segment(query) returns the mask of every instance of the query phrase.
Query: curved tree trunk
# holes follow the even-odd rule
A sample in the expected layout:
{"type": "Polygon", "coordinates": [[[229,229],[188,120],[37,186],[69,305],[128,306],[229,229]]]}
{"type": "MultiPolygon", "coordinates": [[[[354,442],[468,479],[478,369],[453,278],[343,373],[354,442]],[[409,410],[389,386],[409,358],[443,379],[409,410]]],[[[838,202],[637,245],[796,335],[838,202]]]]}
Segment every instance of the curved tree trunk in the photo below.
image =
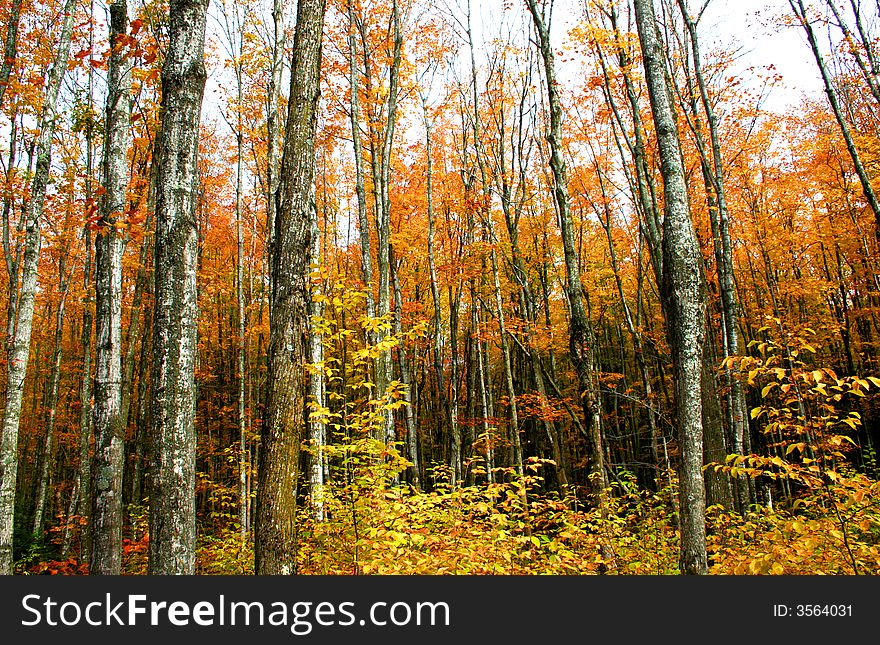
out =
{"type": "Polygon", "coordinates": [[[861,159],[839,101],[815,34],[807,13],[803,0],[789,0],[789,4],[796,17],[804,29],[815,60],[823,81],[825,92],[831,106],[861,185],[866,199],[880,229],[880,203],[871,183],[870,177],[861,159]]]}

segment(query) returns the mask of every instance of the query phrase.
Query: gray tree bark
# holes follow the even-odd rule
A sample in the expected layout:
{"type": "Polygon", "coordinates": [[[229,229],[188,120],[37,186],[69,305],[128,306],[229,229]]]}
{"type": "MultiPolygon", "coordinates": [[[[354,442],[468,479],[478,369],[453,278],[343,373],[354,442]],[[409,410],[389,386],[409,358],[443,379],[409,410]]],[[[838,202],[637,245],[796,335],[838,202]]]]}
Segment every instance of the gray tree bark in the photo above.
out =
{"type": "Polygon", "coordinates": [[[675,406],[681,457],[679,473],[681,516],[680,570],[686,574],[705,574],[707,570],[705,531],[705,495],[702,473],[703,453],[701,387],[701,351],[705,337],[705,307],[700,268],[700,252],[690,213],[679,139],[664,68],[663,51],[657,32],[653,0],[634,0],[635,13],[661,163],[665,197],[665,216],[663,224],[663,274],[662,295],[667,301],[667,330],[674,363],[675,406]]]}
{"type": "MultiPolygon", "coordinates": [[[[697,22],[689,15],[685,0],[677,0],[686,27],[691,48],[694,75],[709,131],[711,148],[711,165],[705,153],[705,146],[700,143],[699,148],[707,181],[708,204],[710,213],[723,316],[723,336],[725,356],[738,356],[740,351],[738,330],[739,316],[734,280],[732,244],[729,229],[729,215],[726,198],[724,161],[721,146],[718,119],[708,93],[708,88],[702,69],[697,22]]],[[[728,391],[727,397],[729,422],[733,439],[733,452],[743,454],[749,435],[747,408],[738,368],[725,368],[728,391]]],[[[736,488],[741,510],[745,510],[750,502],[750,489],[745,475],[736,478],[736,488]]],[[[716,487],[723,487],[725,483],[715,482],[716,487]]],[[[711,439],[710,434],[716,434],[707,432],[707,440],[711,439]]],[[[694,119],[698,117],[694,108],[694,119]]]]}
{"type": "Polygon", "coordinates": [[[66,255],[69,249],[65,247],[59,266],[60,299],[55,317],[55,333],[51,367],[48,382],[48,388],[45,398],[45,409],[46,439],[43,456],[41,463],[32,534],[36,539],[42,535],[47,491],[49,486],[54,450],[54,439],[57,415],[57,409],[63,351],[63,332],[67,297],[69,285],[69,274],[66,267],[66,255]]]}
{"type": "Polygon", "coordinates": [[[36,164],[31,186],[31,196],[27,214],[20,293],[18,300],[13,337],[8,349],[6,400],[2,421],[2,439],[0,443],[0,575],[12,574],[15,495],[18,461],[17,452],[23,389],[29,359],[41,240],[41,226],[51,163],[52,142],[55,125],[57,100],[62,81],[67,68],[76,4],[74,0],[66,0],[63,10],[63,16],[57,55],[48,75],[40,120],[40,131],[36,144],[36,164]]]}
{"type": "Polygon", "coordinates": [[[304,404],[308,320],[310,244],[310,211],[314,208],[315,140],[320,82],[321,47],[325,7],[324,0],[299,0],[298,5],[286,131],[275,225],[276,236],[272,263],[273,283],[266,428],[263,433],[264,451],[260,466],[255,534],[255,565],[257,574],[291,574],[296,572],[295,514],[300,448],[305,429],[304,404]]]}
{"type": "Polygon", "coordinates": [[[208,0],[170,0],[169,44],[162,73],[162,115],[158,159],[155,248],[155,294],[154,298],[151,433],[150,533],[149,572],[153,574],[193,574],[195,565],[195,459],[196,437],[194,424],[196,392],[194,372],[197,358],[197,298],[196,275],[198,256],[196,213],[198,197],[198,150],[200,114],[206,77],[203,57],[208,0]]]}
{"type": "MultiPolygon", "coordinates": [[[[273,44],[271,64],[269,71],[267,119],[267,246],[271,257],[275,242],[275,216],[277,209],[276,199],[278,194],[281,132],[279,113],[281,86],[284,64],[284,51],[286,44],[283,15],[283,0],[273,0],[272,18],[273,26],[273,44]]],[[[269,290],[272,290],[272,274],[269,270],[269,290]]],[[[269,303],[271,319],[271,298],[269,303]]]]}
{"type": "Polygon", "coordinates": [[[95,441],[92,476],[92,549],[89,572],[93,574],[117,575],[121,572],[122,514],[122,485],[124,462],[124,427],[121,412],[121,386],[122,376],[121,353],[121,307],[123,236],[117,229],[126,210],[128,179],[127,151],[130,139],[131,87],[131,63],[127,48],[119,39],[128,32],[127,0],[118,0],[110,6],[110,32],[111,52],[108,64],[108,79],[102,171],[103,194],[99,204],[99,228],[95,239],[96,349],[93,418],[95,441]]]}
{"type": "MultiPolygon", "coordinates": [[[[397,112],[403,41],[402,22],[398,0],[392,0],[392,13],[389,26],[392,38],[391,62],[388,71],[388,89],[379,111],[370,111],[368,115],[369,121],[373,197],[377,238],[376,254],[378,277],[378,292],[376,304],[376,317],[385,317],[391,314],[391,288],[389,254],[390,244],[390,196],[389,192],[392,146],[397,120],[397,112]],[[386,117],[384,124],[380,124],[382,114],[386,117]]],[[[392,357],[390,351],[385,351],[376,362],[376,398],[384,397],[392,372],[392,357]]],[[[396,439],[392,411],[388,409],[385,413],[384,427],[378,429],[377,439],[391,445],[396,439]]],[[[372,77],[369,71],[369,56],[366,49],[366,36],[363,21],[359,25],[361,38],[364,42],[367,73],[367,90],[372,90],[372,77]]]]}
{"type": "MultiPolygon", "coordinates": [[[[309,437],[314,451],[309,457],[309,491],[313,514],[315,521],[325,521],[325,508],[324,497],[326,448],[327,442],[326,425],[323,421],[309,418],[309,437]]],[[[309,334],[308,362],[313,365],[322,366],[324,359],[324,343],[317,325],[310,321],[309,334]]],[[[320,266],[322,262],[317,208],[312,208],[310,216],[310,230],[311,234],[310,251],[310,264],[320,266]]],[[[315,403],[321,407],[325,407],[325,384],[323,368],[311,371],[309,378],[309,393],[315,403]]],[[[321,293],[321,282],[310,280],[309,319],[313,322],[324,314],[324,303],[315,297],[321,293]]]]}
{"type": "Polygon", "coordinates": [[[403,307],[402,292],[394,249],[392,244],[389,255],[394,301],[393,309],[394,313],[393,332],[400,342],[397,348],[397,361],[401,382],[405,384],[403,395],[406,404],[403,411],[406,430],[406,437],[407,453],[413,465],[414,479],[413,484],[416,490],[420,490],[418,471],[418,457],[416,453],[417,439],[411,387],[412,380],[405,346],[403,342],[402,307],[403,307]]]}
{"type": "Polygon", "coordinates": [[[23,0],[13,0],[7,19],[7,31],[5,41],[3,62],[0,65],[0,108],[2,108],[5,95],[12,69],[17,53],[17,40],[20,17],[23,0]]]}

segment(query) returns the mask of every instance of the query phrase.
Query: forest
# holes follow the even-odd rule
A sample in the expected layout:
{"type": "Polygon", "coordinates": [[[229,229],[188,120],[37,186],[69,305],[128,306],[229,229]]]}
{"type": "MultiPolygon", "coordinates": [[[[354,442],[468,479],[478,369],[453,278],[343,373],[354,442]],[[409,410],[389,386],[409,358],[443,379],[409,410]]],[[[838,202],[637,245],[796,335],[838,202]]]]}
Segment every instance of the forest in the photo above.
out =
{"type": "Polygon", "coordinates": [[[880,574],[880,185],[880,3],[867,0],[776,0],[762,15],[771,33],[794,34],[819,90],[802,92],[782,111],[768,99],[786,91],[772,59],[745,66],[741,44],[716,37],[712,14],[719,0],[0,0],[0,125],[4,330],[0,506],[0,573],[29,575],[252,574],[840,574],[880,574]]]}

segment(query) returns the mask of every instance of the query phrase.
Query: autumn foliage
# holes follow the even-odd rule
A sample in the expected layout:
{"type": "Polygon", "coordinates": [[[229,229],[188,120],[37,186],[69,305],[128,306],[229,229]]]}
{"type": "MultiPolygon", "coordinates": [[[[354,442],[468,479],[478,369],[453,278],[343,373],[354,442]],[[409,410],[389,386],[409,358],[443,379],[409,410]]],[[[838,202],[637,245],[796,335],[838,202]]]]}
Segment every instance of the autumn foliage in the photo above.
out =
{"type": "MultiPolygon", "coordinates": [[[[660,247],[665,198],[655,127],[647,97],[638,36],[625,1],[569,2],[574,20],[555,39],[574,244],[588,326],[589,388],[584,388],[573,360],[565,256],[550,158],[545,77],[526,3],[436,3],[429,0],[328,0],[325,16],[311,237],[305,407],[296,491],[296,568],[300,574],[678,574],[681,454],[660,247]],[[598,453],[605,462],[601,478],[592,470],[598,453]]],[[[702,407],[708,568],[714,574],[880,574],[880,234],[839,121],[821,94],[805,96],[785,114],[765,110],[760,87],[781,92],[772,66],[741,69],[733,48],[692,43],[678,3],[662,1],[669,15],[667,60],[706,303],[702,407]],[[724,297],[729,268],[735,312],[724,297]],[[735,313],[735,344],[725,323],[735,313]]],[[[254,519],[267,410],[276,203],[295,25],[288,6],[275,22],[271,2],[215,2],[205,55],[209,76],[199,136],[197,226],[196,573],[254,574],[254,519]]],[[[106,233],[99,216],[108,43],[104,11],[79,2],[55,123],[29,354],[17,437],[13,548],[15,573],[87,575],[91,547],[95,283],[95,241],[106,233]]],[[[129,4],[128,33],[114,42],[132,66],[128,193],[124,212],[115,213],[115,231],[124,241],[121,294],[121,431],[124,436],[122,571],[145,575],[148,566],[151,451],[156,165],[168,9],[164,2],[129,4]]],[[[15,336],[47,72],[57,54],[59,1],[0,0],[0,38],[18,29],[6,81],[0,72],[0,141],[4,270],[0,271],[7,370],[15,336]]],[[[878,108],[874,33],[841,32],[826,1],[806,6],[814,27],[835,35],[826,57],[858,156],[876,189],[878,108]]],[[[781,3],[771,14],[777,30],[803,27],[781,3]]]]}

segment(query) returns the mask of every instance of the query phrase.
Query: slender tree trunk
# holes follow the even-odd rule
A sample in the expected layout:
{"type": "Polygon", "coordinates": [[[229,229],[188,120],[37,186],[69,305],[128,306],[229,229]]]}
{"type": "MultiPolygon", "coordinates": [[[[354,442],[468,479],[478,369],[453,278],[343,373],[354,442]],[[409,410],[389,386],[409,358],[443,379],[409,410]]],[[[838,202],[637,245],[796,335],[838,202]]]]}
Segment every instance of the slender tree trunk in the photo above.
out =
{"type": "Polygon", "coordinates": [[[684,574],[705,574],[707,570],[705,531],[705,494],[702,474],[703,454],[701,387],[701,350],[705,336],[705,310],[704,295],[701,287],[700,252],[690,215],[679,140],[665,74],[662,45],[659,40],[652,0],[633,0],[661,163],[665,192],[665,218],[663,224],[663,254],[664,280],[661,290],[668,303],[667,327],[674,365],[675,406],[681,457],[679,480],[681,509],[681,540],[680,569],[684,574]]]}
{"type": "MultiPolygon", "coordinates": [[[[510,424],[509,435],[513,451],[513,459],[516,472],[520,477],[524,474],[523,453],[519,425],[519,419],[512,365],[510,346],[503,307],[497,254],[493,246],[491,253],[492,272],[494,281],[494,294],[495,314],[499,327],[503,360],[505,384],[508,398],[509,418],[510,424]]],[[[490,228],[492,240],[494,238],[494,230],[490,228]]]]}
{"type": "MultiPolygon", "coordinates": [[[[238,326],[237,369],[237,414],[239,441],[238,447],[239,503],[239,532],[240,542],[243,548],[247,539],[247,473],[248,469],[246,388],[247,382],[246,360],[248,347],[248,339],[247,334],[248,320],[245,298],[244,272],[245,252],[242,205],[242,199],[244,187],[244,169],[243,94],[242,63],[241,59],[244,54],[243,36],[242,34],[235,63],[237,116],[236,121],[236,153],[235,215],[236,237],[236,294],[238,326]]],[[[231,41],[234,35],[230,32],[229,37],[231,41]]]]}
{"type": "Polygon", "coordinates": [[[109,62],[102,177],[104,192],[99,205],[99,230],[96,236],[95,292],[96,296],[96,357],[93,413],[94,417],[95,451],[93,467],[92,546],[90,574],[119,575],[121,568],[122,523],[122,486],[124,462],[124,428],[121,415],[121,306],[123,238],[116,226],[122,223],[127,204],[128,169],[127,162],[131,105],[131,65],[127,46],[120,40],[128,31],[127,0],[117,0],[110,8],[110,41],[112,45],[109,62]]]}
{"type": "MultiPolygon", "coordinates": [[[[392,0],[392,16],[393,46],[387,104],[387,121],[382,133],[378,176],[373,176],[378,189],[377,204],[381,204],[376,213],[377,241],[377,261],[379,276],[377,314],[380,318],[391,313],[390,244],[390,209],[391,205],[389,192],[392,144],[396,127],[399,84],[399,77],[402,61],[402,50],[403,40],[400,11],[398,0],[392,0]]],[[[383,397],[391,379],[392,357],[388,350],[379,359],[380,372],[376,378],[378,394],[383,397]]],[[[392,410],[387,410],[383,441],[388,445],[396,440],[392,410]]]]}
{"type": "Polygon", "coordinates": [[[409,459],[413,464],[413,470],[414,474],[413,485],[416,490],[421,490],[418,474],[418,466],[419,462],[416,450],[417,446],[416,425],[414,416],[411,386],[412,381],[405,346],[403,342],[402,313],[402,293],[393,245],[390,250],[391,274],[394,298],[394,332],[400,343],[397,348],[398,365],[401,381],[405,385],[403,394],[406,404],[404,408],[404,419],[406,430],[406,439],[409,459]]]}
{"type": "MultiPolygon", "coordinates": [[[[92,244],[90,227],[87,222],[82,231],[85,250],[85,260],[83,274],[84,300],[81,336],[83,351],[82,381],[80,387],[80,413],[78,454],[79,458],[76,476],[70,500],[62,545],[62,555],[68,555],[72,534],[72,522],[75,515],[81,516],[81,523],[79,559],[91,556],[91,523],[89,519],[91,503],[90,485],[91,465],[90,453],[91,443],[91,420],[92,379],[91,372],[92,336],[93,317],[91,308],[92,270],[92,244]]],[[[92,176],[93,164],[93,125],[90,120],[85,129],[86,161],[85,198],[90,203],[93,198],[92,176]]],[[[87,96],[90,110],[93,99],[93,67],[90,63],[88,73],[87,96]]],[[[92,24],[89,34],[90,51],[94,42],[94,28],[92,24]]],[[[90,4],[90,15],[94,16],[94,0],[90,4]]]]}
{"type": "Polygon", "coordinates": [[[880,227],[880,203],[872,186],[870,177],[862,161],[851,132],[850,127],[846,120],[830,75],[820,50],[816,36],[806,10],[803,0],[788,0],[792,10],[804,29],[812,52],[822,78],[826,94],[833,111],[863,190],[865,197],[879,227],[880,227]]]}
{"type": "MultiPolygon", "coordinates": [[[[67,520],[63,537],[62,556],[69,552],[72,534],[72,524],[74,516],[88,516],[91,502],[90,486],[91,461],[90,456],[92,421],[91,409],[92,389],[91,363],[93,322],[90,304],[90,299],[87,295],[84,301],[81,340],[83,351],[83,363],[80,390],[80,411],[78,454],[78,466],[68,509],[67,520]]],[[[83,234],[86,258],[83,272],[85,291],[89,292],[91,280],[92,248],[90,231],[87,224],[83,229],[83,234]]],[[[80,558],[91,554],[90,522],[82,526],[80,537],[80,558]]],[[[91,194],[90,181],[86,193],[91,194]]],[[[91,140],[88,144],[90,154],[91,140]]],[[[92,163],[88,163],[89,170],[92,163]]]]}
{"type": "MultiPolygon", "coordinates": [[[[281,124],[279,116],[279,108],[286,42],[283,15],[283,0],[273,0],[272,18],[273,24],[273,42],[271,66],[269,70],[267,124],[267,240],[268,256],[272,257],[275,241],[275,220],[277,209],[276,199],[278,194],[281,132],[281,124]]],[[[269,270],[269,292],[273,289],[272,283],[273,275],[269,270]]],[[[272,303],[269,298],[270,317],[272,303]]]]}
{"type": "Polygon", "coordinates": [[[43,530],[46,496],[50,476],[54,450],[54,440],[57,412],[61,366],[63,354],[63,335],[66,301],[69,284],[65,260],[62,256],[59,269],[60,285],[60,297],[55,318],[55,336],[46,402],[46,437],[35,506],[35,512],[32,532],[34,537],[40,539],[43,530]]]}
{"type": "Polygon", "coordinates": [[[453,423],[447,392],[443,366],[442,343],[442,318],[441,299],[438,274],[436,264],[435,231],[435,216],[433,204],[432,124],[427,115],[427,108],[423,105],[425,115],[427,167],[427,212],[428,220],[427,247],[430,284],[433,306],[433,361],[439,401],[444,416],[438,418],[438,434],[442,437],[444,425],[451,430],[453,423]]]}
{"type": "MultiPolygon", "coordinates": [[[[135,415],[135,445],[133,451],[134,455],[131,472],[131,489],[130,502],[137,505],[143,504],[143,498],[145,466],[148,462],[146,455],[149,449],[148,444],[148,435],[150,424],[149,414],[150,406],[149,394],[151,389],[150,378],[151,335],[145,335],[142,341],[140,350],[138,386],[137,399],[135,415]]],[[[149,327],[151,319],[151,309],[146,309],[144,313],[145,319],[145,327],[149,327]]]]}
{"type": "Polygon", "coordinates": [[[484,342],[476,337],[479,388],[482,418],[482,438],[485,443],[486,461],[486,473],[488,483],[495,483],[495,477],[494,466],[495,468],[493,438],[489,420],[492,414],[489,404],[489,391],[487,375],[487,371],[484,367],[484,342]]]}
{"type": "Polygon", "coordinates": [[[73,0],[66,0],[63,10],[63,19],[58,54],[48,75],[40,123],[40,132],[36,144],[36,165],[31,186],[31,196],[27,214],[21,282],[14,332],[7,356],[7,377],[6,400],[2,421],[2,439],[0,443],[0,575],[12,574],[15,496],[18,462],[18,440],[24,383],[30,355],[30,346],[40,253],[41,227],[51,163],[52,141],[55,125],[57,100],[62,80],[67,68],[76,4],[73,0]]]}
{"type": "Polygon", "coordinates": [[[458,349],[459,315],[461,302],[461,284],[454,286],[448,283],[447,290],[450,313],[449,329],[450,347],[450,354],[452,358],[449,393],[449,426],[450,430],[449,447],[450,484],[454,487],[460,486],[462,481],[462,440],[459,420],[460,400],[458,349]]]}
{"type": "MultiPolygon", "coordinates": [[[[691,45],[694,73],[709,131],[711,147],[711,168],[707,162],[704,166],[708,180],[707,192],[710,196],[709,208],[713,226],[713,237],[723,313],[723,338],[726,357],[739,357],[739,313],[734,281],[733,252],[729,229],[729,217],[726,195],[724,161],[721,148],[718,119],[708,93],[708,88],[702,69],[697,24],[688,14],[685,0],[678,0],[691,45]]],[[[746,403],[738,367],[734,366],[724,369],[728,388],[728,413],[733,439],[733,453],[743,454],[744,441],[749,429],[746,403]]],[[[736,478],[736,488],[742,511],[751,503],[748,482],[744,475],[736,478]]],[[[694,109],[694,119],[698,117],[694,109]]]]}
{"type": "Polygon", "coordinates": [[[275,224],[276,237],[271,271],[274,275],[269,355],[268,416],[264,436],[263,460],[260,466],[256,523],[255,550],[257,574],[293,574],[296,569],[295,514],[300,448],[305,426],[304,411],[306,336],[308,325],[308,282],[310,255],[310,210],[314,208],[315,140],[320,82],[321,45],[325,7],[324,0],[299,0],[298,5],[286,133],[275,224]]]}
{"type": "Polygon", "coordinates": [[[586,427],[588,432],[588,454],[590,461],[591,489],[601,501],[607,483],[605,471],[603,444],[599,422],[600,405],[592,374],[595,362],[591,323],[584,307],[578,255],[575,243],[575,234],[571,214],[566,165],[562,153],[562,110],[549,31],[535,0],[526,0],[538,35],[538,43],[544,66],[547,88],[550,118],[550,125],[547,137],[550,147],[550,164],[554,180],[554,193],[562,236],[566,271],[566,294],[570,312],[569,347],[571,359],[576,371],[586,427]]]}
{"type": "Polygon", "coordinates": [[[155,262],[155,291],[154,295],[151,436],[150,544],[149,570],[151,574],[193,574],[195,565],[195,459],[196,437],[194,423],[196,397],[195,370],[197,359],[197,287],[198,239],[196,217],[198,194],[198,150],[200,115],[206,77],[203,57],[208,0],[172,0],[170,6],[169,43],[162,75],[162,117],[159,147],[156,207],[155,262]]]}
{"type": "MultiPolygon", "coordinates": [[[[358,218],[357,219],[360,236],[362,270],[366,293],[366,315],[371,318],[375,317],[375,302],[373,292],[373,274],[370,229],[366,207],[366,195],[364,183],[363,150],[361,139],[359,96],[359,72],[357,66],[355,31],[355,18],[353,0],[348,0],[349,34],[348,38],[349,46],[350,108],[350,116],[356,181],[355,186],[358,218]]],[[[368,342],[374,342],[373,334],[368,334],[368,342]]]]}
{"type": "MultiPolygon", "coordinates": [[[[310,482],[309,489],[314,520],[319,521],[325,520],[325,510],[324,499],[326,447],[327,443],[326,425],[321,419],[309,417],[309,437],[314,451],[310,456],[310,482]]],[[[323,368],[324,356],[323,340],[317,325],[310,322],[309,335],[309,363],[319,368],[311,370],[309,378],[309,390],[314,403],[323,408],[325,404],[325,385],[323,368]]],[[[312,209],[310,219],[311,244],[310,242],[311,264],[320,267],[322,263],[320,237],[317,215],[317,209],[312,209]]],[[[309,303],[309,320],[315,321],[324,314],[324,304],[317,296],[321,294],[320,280],[310,280],[311,289],[309,303]]]]}

